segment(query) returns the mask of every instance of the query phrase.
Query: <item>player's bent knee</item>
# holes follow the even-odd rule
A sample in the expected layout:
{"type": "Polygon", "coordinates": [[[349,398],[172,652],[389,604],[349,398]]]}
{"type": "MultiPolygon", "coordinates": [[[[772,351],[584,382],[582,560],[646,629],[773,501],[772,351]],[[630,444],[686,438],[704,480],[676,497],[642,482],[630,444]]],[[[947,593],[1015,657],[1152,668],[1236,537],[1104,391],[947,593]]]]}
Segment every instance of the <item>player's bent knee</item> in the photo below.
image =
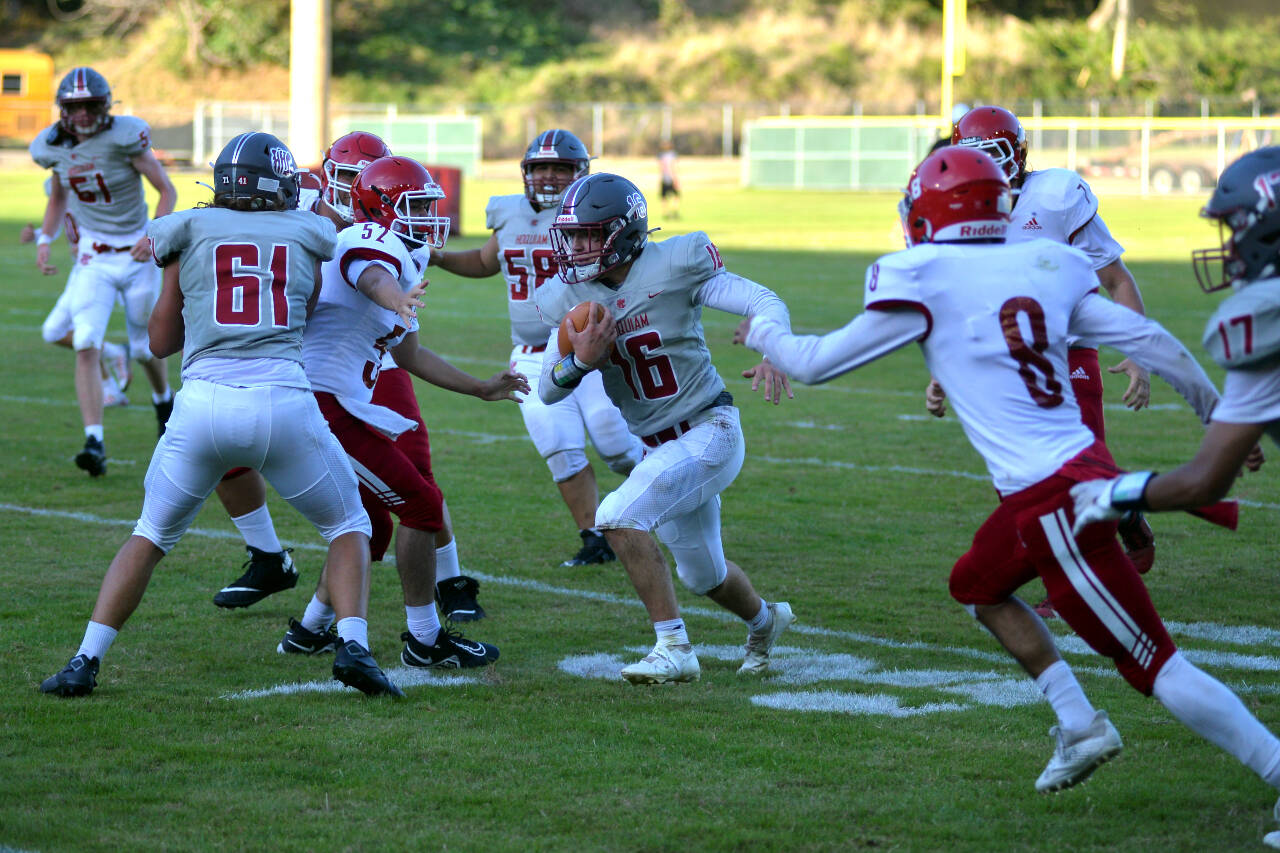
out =
{"type": "Polygon", "coordinates": [[[317,530],[325,541],[330,544],[336,539],[344,535],[352,533],[360,533],[367,537],[371,535],[371,525],[367,514],[361,507],[359,512],[350,514],[339,523],[331,525],[313,522],[317,530]]]}
{"type": "Polygon", "coordinates": [[[546,461],[555,483],[565,482],[586,468],[589,462],[582,448],[574,448],[569,450],[558,451],[546,457],[546,461]]]}
{"type": "Polygon", "coordinates": [[[629,475],[633,468],[639,463],[643,456],[642,450],[637,446],[624,454],[613,456],[602,456],[609,469],[615,473],[624,476],[629,475]]]}
{"type": "Polygon", "coordinates": [[[703,597],[724,583],[727,577],[727,566],[722,564],[718,566],[710,562],[699,562],[695,564],[682,563],[677,560],[676,573],[683,585],[692,592],[703,597]]]}

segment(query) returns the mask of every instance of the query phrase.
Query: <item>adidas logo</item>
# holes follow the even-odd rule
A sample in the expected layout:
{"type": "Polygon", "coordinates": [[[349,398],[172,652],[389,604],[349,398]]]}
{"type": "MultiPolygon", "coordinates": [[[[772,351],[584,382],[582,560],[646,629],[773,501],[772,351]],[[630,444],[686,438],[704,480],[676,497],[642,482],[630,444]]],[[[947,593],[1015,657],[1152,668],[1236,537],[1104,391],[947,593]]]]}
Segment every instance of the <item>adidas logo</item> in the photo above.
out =
{"type": "Polygon", "coordinates": [[[1029,221],[1022,226],[1022,230],[1043,230],[1041,225],[1037,221],[1034,215],[1029,221]]]}
{"type": "Polygon", "coordinates": [[[1086,370],[1082,366],[1078,366],[1070,373],[1070,379],[1075,380],[1088,381],[1090,377],[1086,370]]]}

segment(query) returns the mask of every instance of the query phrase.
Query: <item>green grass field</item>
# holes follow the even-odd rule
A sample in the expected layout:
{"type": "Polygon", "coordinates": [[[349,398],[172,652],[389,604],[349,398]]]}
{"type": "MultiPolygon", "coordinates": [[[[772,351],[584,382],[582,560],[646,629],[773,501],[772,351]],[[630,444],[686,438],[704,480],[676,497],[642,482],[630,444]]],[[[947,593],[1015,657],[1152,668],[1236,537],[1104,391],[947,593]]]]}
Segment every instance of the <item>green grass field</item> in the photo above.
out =
{"type": "MultiPolygon", "coordinates": [[[[43,210],[39,173],[13,173],[0,223],[5,369],[0,376],[0,615],[5,647],[0,666],[0,849],[37,850],[935,850],[1221,850],[1258,848],[1276,794],[1251,773],[1132,690],[1058,622],[1051,625],[1095,704],[1110,711],[1127,749],[1082,787],[1045,798],[1031,786],[1050,754],[1052,714],[1031,683],[947,593],[947,573],[996,499],[956,420],[924,415],[925,366],[913,347],[774,408],[753,397],[739,374],[753,357],[728,343],[737,318],[707,311],[706,328],[716,362],[742,408],[748,460],[723,502],[725,548],[767,598],[790,600],[798,617],[765,678],[748,682],[735,674],[746,630],[709,602],[679,591],[704,674],[697,684],[645,689],[621,683],[615,670],[653,644],[651,628],[618,564],[570,570],[557,565],[576,548],[576,532],[512,405],[487,404],[419,386],[438,478],[450,502],[465,570],[480,579],[487,617],[467,634],[501,646],[502,659],[487,672],[423,677],[397,664],[403,613],[394,569],[375,565],[370,620],[372,648],[409,694],[398,704],[329,688],[329,661],[277,656],[275,643],[308,599],[324,553],[315,531],[273,494],[271,512],[304,573],[299,587],[244,611],[218,611],[210,596],[239,573],[243,550],[227,514],[213,501],[156,573],[142,605],[109,652],[92,698],[66,702],[37,694],[36,685],[74,653],[108,562],[136,519],[155,431],[142,377],[135,379],[131,407],[107,411],[108,476],[92,481],[71,464],[82,440],[68,351],[43,344],[38,331],[64,280],[39,276],[17,230],[43,210]]],[[[1267,468],[1237,485],[1242,528],[1234,535],[1179,514],[1154,518],[1158,548],[1151,593],[1187,655],[1237,689],[1265,724],[1280,728],[1280,631],[1274,630],[1274,547],[1280,488],[1267,468]]],[[[701,226],[717,240],[728,268],[773,287],[789,304],[797,331],[826,331],[860,311],[863,270],[880,253],[896,249],[894,197],[695,188],[666,234],[701,226]]],[[[1104,199],[1102,214],[1122,242],[1151,312],[1200,355],[1199,332],[1215,302],[1195,287],[1187,253],[1217,238],[1190,201],[1104,199]]],[[[503,365],[510,347],[500,280],[466,281],[435,273],[423,313],[423,341],[464,369],[485,377],[503,365]]],[[[1107,377],[1109,443],[1122,466],[1167,469],[1193,454],[1201,430],[1193,414],[1165,383],[1153,382],[1153,410],[1131,413],[1118,407],[1124,379],[1107,377]]],[[[487,195],[519,190],[515,182],[466,185],[463,247],[479,244],[487,195]]],[[[185,207],[201,197],[190,176],[176,176],[185,207]]],[[[597,462],[603,492],[619,481],[597,462]]]]}

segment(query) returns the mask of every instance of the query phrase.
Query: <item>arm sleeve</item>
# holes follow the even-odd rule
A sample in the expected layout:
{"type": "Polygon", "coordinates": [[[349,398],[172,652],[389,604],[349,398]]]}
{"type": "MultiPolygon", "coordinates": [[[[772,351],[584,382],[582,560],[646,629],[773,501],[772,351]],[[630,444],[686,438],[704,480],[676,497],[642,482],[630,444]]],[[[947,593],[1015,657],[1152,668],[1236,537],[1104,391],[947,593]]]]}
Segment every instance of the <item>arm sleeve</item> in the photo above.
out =
{"type": "Polygon", "coordinates": [[[1208,423],[1212,412],[1219,399],[1219,394],[1204,370],[1185,347],[1158,323],[1111,301],[1094,292],[1086,295],[1074,308],[1069,325],[1070,333],[1116,348],[1144,368],[1158,375],[1172,386],[1193,408],[1203,423],[1208,423]]]}
{"type": "Polygon", "coordinates": [[[928,322],[925,316],[910,307],[892,310],[868,310],[856,317],[844,327],[822,336],[801,336],[792,334],[781,324],[766,318],[754,319],[745,345],[768,356],[773,363],[791,377],[805,384],[818,384],[855,369],[925,336],[928,331],[928,322]]]}
{"type": "Polygon", "coordinates": [[[757,283],[722,269],[708,279],[699,289],[695,297],[695,303],[738,315],[769,319],[779,324],[786,330],[790,329],[789,312],[784,302],[771,290],[757,283]]]}

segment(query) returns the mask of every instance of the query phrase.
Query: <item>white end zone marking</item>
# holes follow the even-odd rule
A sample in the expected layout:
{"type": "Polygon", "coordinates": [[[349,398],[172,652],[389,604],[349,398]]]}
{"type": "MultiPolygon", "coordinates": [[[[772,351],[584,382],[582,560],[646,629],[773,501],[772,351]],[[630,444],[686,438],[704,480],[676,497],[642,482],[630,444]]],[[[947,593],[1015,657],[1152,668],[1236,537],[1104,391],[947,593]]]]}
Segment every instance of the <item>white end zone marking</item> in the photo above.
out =
{"type": "MultiPolygon", "coordinates": [[[[297,695],[305,693],[326,693],[342,691],[359,692],[331,678],[327,681],[297,682],[259,689],[253,689],[224,694],[220,698],[231,700],[236,699],[253,699],[284,695],[297,695]]],[[[401,688],[422,686],[433,687],[446,687],[480,683],[479,678],[463,675],[441,675],[434,671],[405,667],[384,670],[394,683],[401,688]]]]}

